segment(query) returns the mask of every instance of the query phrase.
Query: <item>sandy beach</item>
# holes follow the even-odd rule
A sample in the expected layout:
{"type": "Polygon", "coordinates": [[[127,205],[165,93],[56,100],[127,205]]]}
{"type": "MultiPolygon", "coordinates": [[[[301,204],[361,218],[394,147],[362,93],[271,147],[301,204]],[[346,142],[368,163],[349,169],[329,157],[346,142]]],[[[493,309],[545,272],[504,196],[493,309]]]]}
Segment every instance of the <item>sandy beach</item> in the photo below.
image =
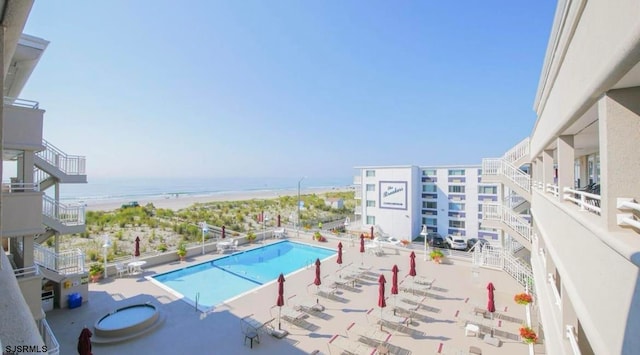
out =
{"type": "MultiPolygon", "coordinates": [[[[162,208],[176,210],[186,208],[196,203],[204,203],[224,201],[236,201],[256,199],[270,199],[277,198],[281,196],[292,196],[297,195],[298,189],[288,189],[286,190],[267,190],[245,191],[232,191],[206,195],[182,195],[167,197],[158,196],[154,197],[141,198],[136,200],[141,206],[151,203],[157,208],[162,208]]],[[[111,211],[120,208],[122,204],[133,201],[130,199],[126,200],[120,199],[110,199],[108,200],[99,200],[86,202],[86,211],[111,211]]],[[[352,190],[348,187],[327,187],[325,188],[311,188],[301,189],[301,194],[321,194],[329,192],[342,192],[352,190]]]]}

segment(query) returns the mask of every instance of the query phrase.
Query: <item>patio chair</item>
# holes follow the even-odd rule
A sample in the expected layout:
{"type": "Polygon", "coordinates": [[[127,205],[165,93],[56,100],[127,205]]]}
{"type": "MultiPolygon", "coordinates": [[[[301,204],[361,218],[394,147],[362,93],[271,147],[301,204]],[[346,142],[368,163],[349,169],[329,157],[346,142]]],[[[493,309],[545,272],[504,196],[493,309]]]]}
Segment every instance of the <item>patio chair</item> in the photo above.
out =
{"type": "Polygon", "coordinates": [[[349,354],[359,355],[360,354],[368,354],[372,352],[372,348],[362,343],[354,341],[336,334],[328,343],[329,352],[331,353],[331,347],[333,346],[337,348],[341,353],[345,352],[349,354]]]}
{"type": "Polygon", "coordinates": [[[249,322],[248,323],[244,317],[242,320],[241,318],[241,331],[244,337],[244,345],[246,345],[248,339],[250,344],[250,348],[252,348],[254,342],[258,343],[260,342],[258,330],[256,327],[249,322]]]}
{"type": "Polygon", "coordinates": [[[118,277],[122,277],[125,273],[128,273],[128,269],[123,263],[119,262],[120,263],[116,263],[115,268],[116,266],[117,275],[118,277]]]}

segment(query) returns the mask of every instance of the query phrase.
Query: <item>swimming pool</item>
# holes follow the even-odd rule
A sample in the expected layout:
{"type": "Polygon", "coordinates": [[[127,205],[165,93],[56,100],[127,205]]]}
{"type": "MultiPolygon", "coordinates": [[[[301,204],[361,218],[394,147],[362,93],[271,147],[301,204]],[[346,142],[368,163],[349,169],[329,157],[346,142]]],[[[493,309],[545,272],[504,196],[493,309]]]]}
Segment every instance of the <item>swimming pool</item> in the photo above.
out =
{"type": "Polygon", "coordinates": [[[289,241],[282,241],[258,248],[237,253],[221,258],[182,269],[153,276],[151,279],[191,304],[197,303],[199,307],[208,308],[240,295],[261,285],[276,280],[280,273],[288,274],[311,264],[317,259],[321,260],[333,256],[337,252],[325,248],[315,247],[289,241]]]}

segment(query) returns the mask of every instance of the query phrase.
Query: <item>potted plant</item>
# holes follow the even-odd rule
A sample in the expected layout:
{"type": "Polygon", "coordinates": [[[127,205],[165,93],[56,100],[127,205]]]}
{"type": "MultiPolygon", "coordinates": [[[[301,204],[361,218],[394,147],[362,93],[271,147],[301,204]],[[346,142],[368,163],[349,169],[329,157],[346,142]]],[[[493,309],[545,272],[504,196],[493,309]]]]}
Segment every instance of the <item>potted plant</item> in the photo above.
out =
{"type": "Polygon", "coordinates": [[[90,265],[89,272],[90,277],[92,282],[97,282],[102,276],[104,271],[104,267],[102,263],[94,263],[90,265]]]}
{"type": "Polygon", "coordinates": [[[256,238],[256,236],[254,232],[251,231],[246,234],[246,238],[249,243],[252,243],[256,238]]]}
{"type": "Polygon", "coordinates": [[[407,239],[403,239],[399,242],[405,247],[409,247],[408,246],[410,243],[411,242],[407,239]]]}
{"type": "Polygon", "coordinates": [[[430,252],[430,258],[436,263],[441,263],[443,258],[444,258],[444,254],[439,250],[434,250],[430,252]]]}
{"type": "Polygon", "coordinates": [[[534,301],[531,295],[526,293],[519,293],[514,296],[514,300],[516,303],[526,305],[534,301]]]}
{"type": "Polygon", "coordinates": [[[519,331],[521,337],[523,341],[524,342],[528,344],[534,344],[536,343],[538,339],[537,335],[534,330],[527,326],[522,326],[519,331]]]}
{"type": "Polygon", "coordinates": [[[180,261],[184,261],[187,253],[186,244],[184,243],[180,243],[177,250],[177,255],[179,256],[180,260],[180,261]]]}

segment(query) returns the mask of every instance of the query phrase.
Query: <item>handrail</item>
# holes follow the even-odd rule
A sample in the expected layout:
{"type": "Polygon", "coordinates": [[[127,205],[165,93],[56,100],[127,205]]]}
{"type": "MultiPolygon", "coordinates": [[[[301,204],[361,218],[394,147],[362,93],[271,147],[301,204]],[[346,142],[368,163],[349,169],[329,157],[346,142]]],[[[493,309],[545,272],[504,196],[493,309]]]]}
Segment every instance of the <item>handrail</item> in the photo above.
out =
{"type": "Polygon", "coordinates": [[[11,182],[3,182],[2,185],[2,191],[6,193],[22,192],[29,191],[35,191],[35,192],[39,191],[39,185],[36,183],[11,182]]]}
{"type": "Polygon", "coordinates": [[[16,277],[35,276],[40,274],[39,270],[37,265],[33,265],[25,268],[15,269],[14,268],[14,273],[16,277]]]}
{"type": "Polygon", "coordinates": [[[45,150],[38,152],[37,156],[59,169],[68,175],[86,175],[86,159],[84,156],[70,155],[67,154],[47,141],[43,139],[43,145],[45,150]]]}
{"type": "Polygon", "coordinates": [[[64,225],[69,226],[81,225],[85,224],[85,206],[80,204],[68,205],[59,202],[45,194],[43,197],[43,214],[53,219],[57,220],[64,225]]]}
{"type": "Polygon", "coordinates": [[[573,202],[579,206],[581,211],[588,210],[600,214],[601,212],[600,204],[601,200],[601,196],[583,191],[575,190],[568,187],[564,187],[563,190],[563,199],[573,202]],[[579,198],[573,197],[577,195],[579,198]]]}
{"type": "Polygon", "coordinates": [[[617,208],[628,213],[623,213],[617,214],[618,225],[622,226],[629,225],[637,229],[640,229],[640,223],[635,216],[640,212],[640,204],[636,203],[633,198],[617,198],[617,208]]]}
{"type": "Polygon", "coordinates": [[[557,197],[558,197],[559,193],[558,190],[558,186],[553,184],[548,183],[547,182],[545,191],[557,197]]]}
{"type": "Polygon", "coordinates": [[[38,168],[39,167],[34,166],[34,182],[38,184],[39,185],[43,183],[44,181],[50,177],[50,174],[43,170],[38,168]]]}
{"type": "Polygon", "coordinates": [[[362,177],[360,176],[354,176],[353,184],[356,185],[361,185],[362,183],[362,177]]]}
{"type": "Polygon", "coordinates": [[[576,337],[575,331],[575,327],[571,325],[566,325],[566,336],[569,341],[572,350],[574,355],[581,355],[581,353],[576,337]]]}
{"type": "Polygon", "coordinates": [[[517,194],[512,193],[503,198],[503,205],[504,205],[512,209],[517,206],[526,201],[527,201],[525,198],[517,194]]]}
{"type": "Polygon", "coordinates": [[[85,267],[84,262],[85,256],[80,249],[74,249],[55,254],[55,252],[39,244],[34,244],[34,261],[41,266],[57,272],[61,274],[76,274],[85,272],[85,267]]]}
{"type": "Polygon", "coordinates": [[[505,153],[503,157],[508,162],[512,163],[516,161],[529,154],[529,137],[528,136],[505,153]]]}
{"type": "Polygon", "coordinates": [[[503,175],[519,187],[529,193],[531,192],[531,179],[529,175],[525,173],[503,158],[485,158],[482,162],[482,175],[503,175]]]}
{"type": "Polygon", "coordinates": [[[10,97],[5,96],[3,101],[4,105],[9,106],[13,106],[26,108],[37,109],[39,108],[39,102],[31,100],[22,99],[18,98],[10,97]]]}
{"type": "Polygon", "coordinates": [[[558,306],[561,311],[562,309],[562,304],[560,295],[555,283],[555,279],[553,275],[554,274],[548,273],[548,280],[547,280],[551,286],[552,290],[552,292],[554,295],[556,301],[556,305],[558,306]]]}
{"type": "Polygon", "coordinates": [[[60,347],[58,342],[46,319],[41,319],[39,328],[40,334],[44,342],[47,347],[47,354],[52,355],[59,355],[60,351],[59,352],[60,347]]]}
{"type": "Polygon", "coordinates": [[[484,203],[482,207],[483,218],[487,220],[498,220],[506,224],[529,242],[531,242],[531,228],[529,222],[524,219],[507,208],[503,208],[503,206],[499,204],[494,204],[484,203]]]}

